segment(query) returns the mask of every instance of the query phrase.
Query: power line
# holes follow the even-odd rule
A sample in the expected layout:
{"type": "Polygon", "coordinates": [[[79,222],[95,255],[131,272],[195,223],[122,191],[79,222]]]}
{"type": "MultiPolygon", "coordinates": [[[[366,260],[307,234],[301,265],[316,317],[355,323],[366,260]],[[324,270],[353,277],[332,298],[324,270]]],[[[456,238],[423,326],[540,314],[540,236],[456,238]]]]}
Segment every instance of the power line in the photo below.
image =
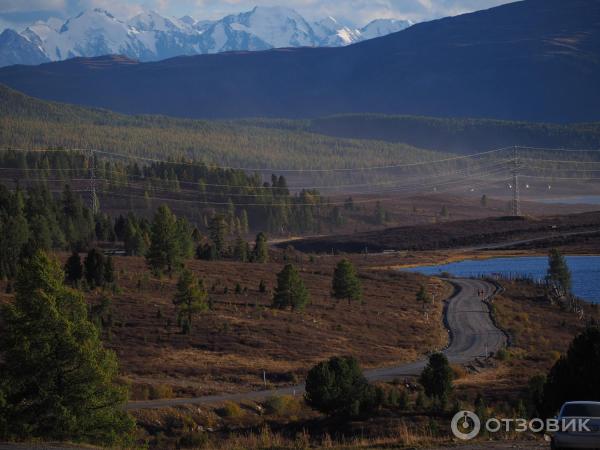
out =
{"type": "MultiPolygon", "coordinates": [[[[87,152],[91,151],[95,153],[125,159],[129,159],[175,165],[182,165],[200,167],[204,166],[209,167],[213,166],[219,169],[228,170],[238,170],[250,172],[258,172],[309,173],[340,172],[363,171],[413,167],[437,163],[457,161],[500,152],[511,148],[509,146],[471,154],[432,160],[409,163],[396,163],[387,165],[358,167],[352,168],[306,168],[300,169],[267,167],[263,168],[241,167],[227,166],[214,163],[166,160],[158,158],[153,158],[134,155],[130,155],[96,149],[81,149],[49,150],[53,152],[67,151],[70,152],[87,152]]],[[[31,150],[23,149],[5,149],[12,151],[19,151],[28,152],[31,150]]],[[[44,150],[32,150],[43,154],[44,150]]]]}

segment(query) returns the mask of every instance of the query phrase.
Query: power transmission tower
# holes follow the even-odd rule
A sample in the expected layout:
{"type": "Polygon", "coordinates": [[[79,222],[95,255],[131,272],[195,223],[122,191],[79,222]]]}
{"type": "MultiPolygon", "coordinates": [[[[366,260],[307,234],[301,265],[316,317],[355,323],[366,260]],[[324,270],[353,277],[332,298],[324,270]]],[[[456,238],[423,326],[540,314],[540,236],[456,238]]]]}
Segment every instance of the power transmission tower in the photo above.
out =
{"type": "Polygon", "coordinates": [[[99,210],[99,203],[96,190],[95,164],[95,155],[93,150],[90,150],[88,157],[90,173],[90,206],[95,217],[99,210]]]}
{"type": "Polygon", "coordinates": [[[519,180],[519,163],[517,146],[514,146],[513,151],[513,162],[514,164],[512,174],[513,172],[513,189],[512,212],[513,216],[517,217],[521,215],[520,206],[519,180]]]}

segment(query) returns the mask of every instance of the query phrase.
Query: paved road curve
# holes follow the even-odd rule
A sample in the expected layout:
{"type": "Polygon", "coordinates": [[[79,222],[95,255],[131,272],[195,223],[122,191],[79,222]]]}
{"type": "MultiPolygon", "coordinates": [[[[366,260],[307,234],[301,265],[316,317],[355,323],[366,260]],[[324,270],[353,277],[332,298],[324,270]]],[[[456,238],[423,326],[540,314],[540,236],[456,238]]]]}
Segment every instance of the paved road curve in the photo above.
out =
{"type": "MultiPolygon", "coordinates": [[[[496,291],[496,287],[492,284],[483,280],[460,279],[450,280],[457,287],[454,295],[448,300],[445,314],[445,318],[450,334],[450,344],[444,352],[451,363],[465,364],[485,355],[498,350],[506,345],[506,337],[504,333],[495,327],[490,317],[489,310],[478,294],[479,290],[483,292],[485,296],[492,296],[496,291]]],[[[291,387],[245,393],[215,395],[193,398],[169,399],[131,402],[126,406],[129,410],[160,408],[191,404],[208,404],[226,401],[257,400],[274,395],[297,395],[302,393],[304,389],[303,384],[291,387]]],[[[420,374],[426,363],[426,359],[394,367],[375,369],[366,371],[365,376],[372,381],[388,380],[404,376],[420,374]]]]}

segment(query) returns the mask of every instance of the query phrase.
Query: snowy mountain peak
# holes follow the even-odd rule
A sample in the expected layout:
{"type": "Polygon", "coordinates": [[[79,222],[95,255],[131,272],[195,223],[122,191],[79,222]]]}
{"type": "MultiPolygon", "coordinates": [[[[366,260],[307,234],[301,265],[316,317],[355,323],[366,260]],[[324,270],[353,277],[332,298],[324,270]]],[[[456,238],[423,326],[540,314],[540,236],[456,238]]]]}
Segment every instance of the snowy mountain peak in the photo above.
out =
{"type": "Polygon", "coordinates": [[[145,11],[135,16],[128,21],[127,24],[135,28],[139,31],[159,31],[163,32],[176,31],[181,31],[185,26],[186,28],[185,22],[182,22],[176,19],[169,19],[162,16],[154,11],[145,11]]]}
{"type": "Polygon", "coordinates": [[[343,46],[398,31],[411,25],[408,21],[388,19],[375,20],[360,30],[346,26],[330,16],[312,24],[296,11],[285,6],[258,6],[249,11],[230,15],[218,20],[196,20],[188,15],[178,18],[167,18],[155,11],[147,10],[127,20],[121,20],[107,10],[100,8],[86,10],[64,21],[54,18],[44,22],[34,22],[18,35],[24,39],[17,39],[9,33],[0,44],[0,54],[5,55],[0,64],[5,65],[26,61],[36,64],[42,59],[54,61],[81,56],[92,57],[110,54],[119,54],[141,61],[158,60],[181,55],[205,54],[236,50],[246,51],[285,47],[316,46],[343,46]]]}
{"type": "Polygon", "coordinates": [[[412,21],[393,19],[375,19],[360,30],[364,40],[383,36],[403,30],[413,25],[412,21]]]}

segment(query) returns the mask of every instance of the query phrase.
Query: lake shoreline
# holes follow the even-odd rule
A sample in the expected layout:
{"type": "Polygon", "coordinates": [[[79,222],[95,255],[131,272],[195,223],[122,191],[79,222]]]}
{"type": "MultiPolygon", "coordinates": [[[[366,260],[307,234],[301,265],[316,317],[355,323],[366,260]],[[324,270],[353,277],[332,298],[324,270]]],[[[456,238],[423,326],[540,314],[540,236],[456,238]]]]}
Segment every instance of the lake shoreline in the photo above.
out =
{"type": "MultiPolygon", "coordinates": [[[[459,278],[476,278],[488,276],[503,276],[510,279],[525,278],[530,278],[537,281],[541,281],[545,278],[547,267],[547,258],[546,254],[512,255],[503,254],[485,258],[468,258],[440,264],[424,264],[398,269],[403,271],[420,273],[426,276],[438,276],[446,273],[459,278]]],[[[574,295],[592,304],[600,304],[600,284],[596,281],[600,279],[600,255],[564,255],[572,274],[573,290],[574,295]]]]}

